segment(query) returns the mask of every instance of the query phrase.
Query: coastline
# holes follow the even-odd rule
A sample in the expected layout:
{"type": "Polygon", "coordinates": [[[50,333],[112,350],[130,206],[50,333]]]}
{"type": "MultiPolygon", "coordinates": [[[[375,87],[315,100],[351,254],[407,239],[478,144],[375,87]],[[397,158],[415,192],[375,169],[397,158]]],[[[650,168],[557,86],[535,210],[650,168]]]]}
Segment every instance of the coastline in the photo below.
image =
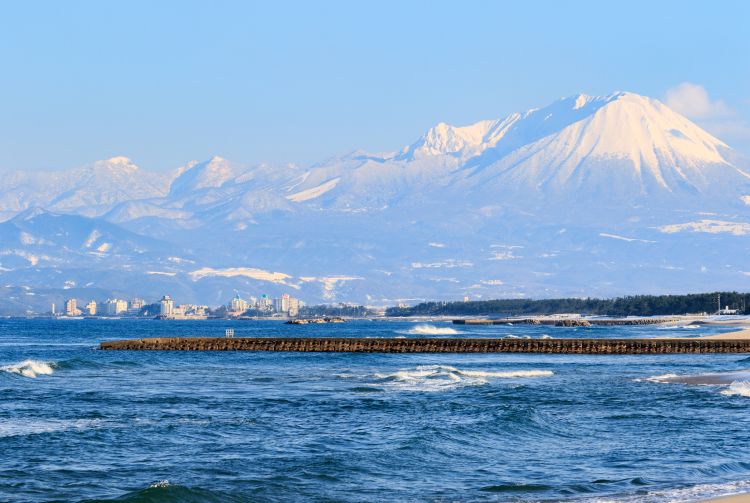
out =
{"type": "Polygon", "coordinates": [[[738,493],[740,494],[735,494],[717,497],[704,500],[699,500],[703,503],[750,503],[750,493],[738,493]]]}

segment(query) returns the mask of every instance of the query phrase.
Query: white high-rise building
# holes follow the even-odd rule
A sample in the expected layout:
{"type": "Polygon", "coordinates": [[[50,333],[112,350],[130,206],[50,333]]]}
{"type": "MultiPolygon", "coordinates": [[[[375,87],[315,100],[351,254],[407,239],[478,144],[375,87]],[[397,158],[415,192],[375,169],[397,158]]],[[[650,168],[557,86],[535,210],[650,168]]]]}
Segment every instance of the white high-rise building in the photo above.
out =
{"type": "Polygon", "coordinates": [[[124,300],[120,299],[108,299],[105,304],[105,314],[112,316],[116,316],[127,312],[128,306],[128,302],[124,300]]]}
{"type": "Polygon", "coordinates": [[[235,294],[237,295],[231,300],[229,307],[229,311],[236,313],[243,313],[247,310],[248,306],[246,301],[240,298],[239,294],[235,294]]]}
{"type": "Polygon", "coordinates": [[[96,301],[92,300],[86,304],[85,309],[86,314],[90,316],[95,316],[97,313],[97,305],[96,301]]]}
{"type": "Polygon", "coordinates": [[[174,305],[173,301],[169,295],[164,295],[160,302],[160,315],[165,317],[172,316],[174,309],[174,305]]]}
{"type": "Polygon", "coordinates": [[[66,316],[78,316],[82,313],[77,307],[77,299],[68,299],[65,303],[65,312],[66,316]]]}

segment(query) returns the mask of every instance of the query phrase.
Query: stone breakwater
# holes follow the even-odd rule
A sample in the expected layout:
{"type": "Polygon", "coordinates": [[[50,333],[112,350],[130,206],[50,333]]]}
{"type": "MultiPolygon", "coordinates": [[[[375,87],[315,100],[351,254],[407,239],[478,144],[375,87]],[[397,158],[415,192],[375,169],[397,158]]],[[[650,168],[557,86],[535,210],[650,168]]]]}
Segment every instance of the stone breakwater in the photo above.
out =
{"type": "Polygon", "coordinates": [[[595,319],[584,318],[533,317],[535,318],[511,318],[489,319],[456,319],[452,320],[452,324],[463,325],[505,325],[510,323],[515,324],[545,325],[573,327],[598,325],[601,326],[622,326],[653,325],[678,322],[682,318],[593,318],[595,319]]]}
{"type": "Polygon", "coordinates": [[[185,351],[267,351],[290,352],[358,352],[381,353],[548,353],[571,354],[652,354],[675,353],[750,353],[750,340],[652,339],[494,339],[442,338],[438,339],[418,338],[400,339],[378,338],[217,338],[176,337],[137,339],[102,342],[99,348],[103,350],[162,350],[185,351]]]}

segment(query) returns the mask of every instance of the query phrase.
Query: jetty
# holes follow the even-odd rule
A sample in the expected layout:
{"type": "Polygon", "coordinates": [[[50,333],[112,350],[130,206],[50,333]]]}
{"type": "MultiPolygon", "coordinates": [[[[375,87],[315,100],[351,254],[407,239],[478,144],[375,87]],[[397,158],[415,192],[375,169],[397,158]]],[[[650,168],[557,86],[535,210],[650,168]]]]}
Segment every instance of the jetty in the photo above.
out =
{"type": "Polygon", "coordinates": [[[672,323],[682,321],[686,318],[674,317],[663,317],[659,318],[651,317],[613,318],[598,318],[543,316],[536,317],[520,318],[521,317],[509,318],[483,319],[481,318],[453,319],[452,323],[458,325],[504,325],[513,324],[544,325],[570,327],[607,326],[623,326],[654,325],[672,323]]]}
{"type": "Polygon", "coordinates": [[[263,351],[286,352],[341,352],[364,353],[538,353],[561,354],[651,354],[696,353],[750,353],[750,339],[706,339],[688,338],[613,339],[571,338],[549,339],[483,338],[305,338],[297,337],[273,338],[226,338],[173,337],[133,339],[101,342],[100,350],[171,351],[263,351]]]}

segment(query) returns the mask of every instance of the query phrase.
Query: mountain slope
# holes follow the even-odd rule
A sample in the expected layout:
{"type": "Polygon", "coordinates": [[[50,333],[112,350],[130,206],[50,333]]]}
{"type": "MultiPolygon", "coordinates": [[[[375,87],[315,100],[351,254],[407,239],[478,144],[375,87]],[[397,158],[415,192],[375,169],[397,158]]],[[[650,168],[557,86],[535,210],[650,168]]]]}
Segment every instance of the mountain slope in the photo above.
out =
{"type": "Polygon", "coordinates": [[[750,163],[727,145],[656,100],[626,92],[602,97],[576,96],[559,100],[548,106],[460,127],[440,123],[398,153],[374,154],[358,151],[304,168],[292,165],[243,165],[217,157],[163,174],[142,173],[128,159],[116,158],[52,176],[14,173],[0,179],[0,213],[14,218],[0,225],[0,278],[4,284],[64,288],[71,284],[146,296],[169,292],[191,301],[217,303],[239,291],[244,295],[292,293],[309,302],[343,300],[382,303],[430,298],[585,295],[680,292],[701,289],[746,289],[750,268],[743,265],[750,248],[750,163]]]}

